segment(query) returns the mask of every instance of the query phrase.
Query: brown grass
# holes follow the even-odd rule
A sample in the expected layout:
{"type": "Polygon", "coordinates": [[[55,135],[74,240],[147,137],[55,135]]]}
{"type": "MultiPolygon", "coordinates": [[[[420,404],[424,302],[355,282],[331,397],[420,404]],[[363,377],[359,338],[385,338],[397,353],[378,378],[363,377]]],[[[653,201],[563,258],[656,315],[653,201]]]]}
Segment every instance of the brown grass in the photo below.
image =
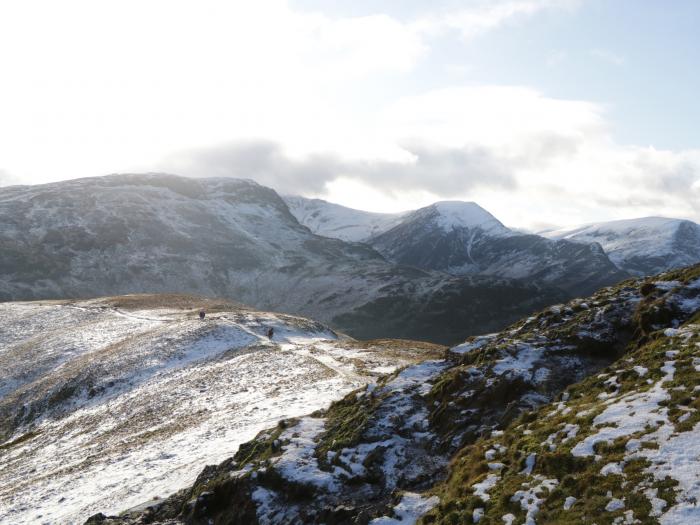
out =
{"type": "Polygon", "coordinates": [[[227,311],[246,310],[250,308],[240,303],[220,298],[211,298],[207,297],[183,294],[129,294],[131,295],[116,296],[100,298],[98,303],[103,305],[128,310],[134,310],[154,308],[172,308],[184,310],[198,310],[203,308],[208,312],[227,311]]]}
{"type": "Polygon", "coordinates": [[[385,355],[401,357],[405,359],[411,357],[417,360],[422,360],[434,358],[443,358],[448,347],[443,345],[426,342],[400,339],[375,339],[361,341],[357,340],[343,341],[338,341],[337,346],[352,349],[362,349],[380,351],[385,355]]]}

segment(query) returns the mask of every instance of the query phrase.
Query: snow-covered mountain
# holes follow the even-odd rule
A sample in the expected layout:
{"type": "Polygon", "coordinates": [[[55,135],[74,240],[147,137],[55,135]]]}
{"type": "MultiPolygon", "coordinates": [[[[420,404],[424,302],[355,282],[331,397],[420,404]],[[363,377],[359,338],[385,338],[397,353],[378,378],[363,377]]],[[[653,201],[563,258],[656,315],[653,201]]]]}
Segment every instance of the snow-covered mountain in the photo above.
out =
{"type": "Polygon", "coordinates": [[[384,524],[526,523],[692,524],[700,522],[700,342],[700,265],[647,279],[629,280],[588,297],[548,308],[498,333],[474,338],[449,350],[443,358],[425,360],[351,393],[328,408],[262,432],[235,455],[215,467],[207,467],[190,488],[120,516],[94,515],[91,524],[135,525],[147,519],[149,523],[384,524]]]}
{"type": "Polygon", "coordinates": [[[442,355],[442,347],[405,341],[376,341],[365,343],[340,338],[326,326],[301,318],[246,309],[234,304],[186,296],[137,295],[78,301],[53,301],[0,304],[0,486],[0,522],[15,525],[81,523],[100,509],[112,513],[164,496],[193,483],[204,465],[223,461],[263,429],[322,408],[351,391],[414,361],[442,355]],[[208,313],[203,322],[196,315],[202,306],[208,313]],[[267,329],[274,328],[272,340],[267,337],[267,329]]]}
{"type": "Polygon", "coordinates": [[[193,179],[163,174],[131,174],[73,180],[46,185],[0,187],[0,300],[90,297],[130,293],[190,293],[227,298],[265,310],[281,311],[315,318],[358,337],[401,337],[454,342],[470,334],[497,329],[538,308],[563,299],[561,291],[535,283],[483,277],[455,277],[390,263],[370,246],[316,235],[298,222],[275,191],[245,179],[193,179]]]}
{"type": "Polygon", "coordinates": [[[634,275],[650,275],[674,268],[686,266],[700,261],[700,226],[692,221],[658,217],[646,217],[637,219],[621,220],[590,224],[574,228],[542,232],[544,236],[555,239],[564,239],[586,243],[595,242],[600,244],[613,262],[622,269],[634,275]]]}
{"type": "Polygon", "coordinates": [[[453,228],[479,228],[494,235],[507,235],[512,233],[494,217],[475,203],[460,201],[441,201],[425,208],[399,213],[376,213],[353,209],[319,199],[313,199],[297,196],[286,196],[284,199],[293,215],[313,232],[319,235],[355,242],[370,242],[374,238],[403,223],[422,216],[433,216],[440,227],[448,232],[453,228]]]}
{"type": "Polygon", "coordinates": [[[608,259],[599,245],[593,243],[583,244],[562,240],[552,240],[536,235],[518,233],[507,228],[488,212],[474,202],[439,202],[406,215],[398,225],[370,239],[369,243],[391,261],[424,269],[444,271],[456,275],[485,275],[539,281],[562,288],[572,295],[588,294],[605,285],[617,282],[627,276],[608,259]]]}
{"type": "Polygon", "coordinates": [[[401,222],[405,223],[418,221],[423,222],[430,222],[442,231],[448,233],[456,229],[477,231],[493,237],[502,237],[514,234],[492,215],[474,202],[454,201],[441,201],[415,211],[401,222]]]}
{"type": "Polygon", "coordinates": [[[312,199],[296,196],[285,196],[284,199],[292,213],[300,223],[306,226],[314,233],[322,236],[334,238],[352,242],[362,242],[398,224],[406,213],[376,213],[353,209],[319,199],[312,199]]]}

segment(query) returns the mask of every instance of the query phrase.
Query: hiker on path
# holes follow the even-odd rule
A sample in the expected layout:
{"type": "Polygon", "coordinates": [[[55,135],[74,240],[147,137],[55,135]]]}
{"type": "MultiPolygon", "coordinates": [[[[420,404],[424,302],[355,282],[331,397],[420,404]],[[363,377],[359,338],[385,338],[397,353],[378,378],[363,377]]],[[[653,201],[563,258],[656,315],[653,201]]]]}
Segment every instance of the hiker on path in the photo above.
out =
{"type": "Polygon", "coordinates": [[[271,340],[274,334],[274,328],[272,327],[270,327],[267,332],[267,337],[271,340]]]}
{"type": "Polygon", "coordinates": [[[200,320],[204,320],[206,314],[204,309],[200,309],[199,314],[199,316],[200,320]]]}

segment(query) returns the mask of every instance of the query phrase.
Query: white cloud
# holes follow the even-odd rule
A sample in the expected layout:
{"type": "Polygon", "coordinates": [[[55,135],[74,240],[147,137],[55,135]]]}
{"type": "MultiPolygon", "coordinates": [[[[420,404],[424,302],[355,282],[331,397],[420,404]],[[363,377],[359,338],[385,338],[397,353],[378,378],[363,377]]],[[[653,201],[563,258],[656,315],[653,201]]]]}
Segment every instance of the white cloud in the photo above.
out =
{"type": "Polygon", "coordinates": [[[374,72],[396,71],[400,72],[409,71],[427,51],[426,43],[407,26],[385,14],[352,18],[334,19],[320,15],[312,15],[305,17],[305,31],[308,37],[307,43],[313,65],[324,68],[326,75],[329,71],[334,75],[345,77],[361,76],[374,72]]]}
{"type": "Polygon", "coordinates": [[[190,152],[170,166],[189,174],[252,174],[262,182],[287,192],[300,192],[365,209],[395,211],[425,205],[437,199],[459,198],[477,201],[507,223],[532,228],[647,215],[665,215],[700,219],[700,151],[675,152],[621,145],[612,140],[603,107],[589,102],[553,99],[527,87],[475,86],[440,90],[401,99],[376,116],[372,123],[357,129],[373,129],[372,141],[394,154],[383,158],[345,158],[331,153],[292,157],[277,143],[260,148],[260,144],[234,144],[190,152]]]}
{"type": "Polygon", "coordinates": [[[0,168],[0,186],[7,186],[15,184],[20,184],[21,181],[6,171],[0,168]]]}
{"type": "MultiPolygon", "coordinates": [[[[334,17],[319,13],[293,11],[285,1],[231,2],[224,0],[130,0],[95,2],[91,0],[28,0],[0,3],[0,70],[4,71],[0,91],[0,140],[5,168],[26,181],[44,181],[118,171],[149,169],[161,157],[176,151],[239,139],[263,137],[282,142],[293,155],[328,149],[344,154],[372,156],[381,153],[359,127],[386,103],[387,89],[399,93],[406,89],[405,77],[429,52],[432,37],[420,28],[426,25],[419,20],[403,21],[382,13],[359,17],[334,17]]],[[[513,17],[540,9],[552,2],[534,1],[478,3],[470,9],[443,13],[432,26],[432,33],[459,27],[464,34],[481,32],[513,17]]]]}
{"type": "MultiPolygon", "coordinates": [[[[439,8],[417,18],[405,19],[380,13],[357,18],[293,10],[282,0],[251,2],[163,0],[148,1],[28,0],[0,4],[0,140],[3,168],[17,179],[36,182],[122,171],[165,169],[191,174],[252,176],[286,191],[304,191],[360,207],[380,209],[406,209],[440,198],[475,199],[510,224],[572,223],[647,214],[666,214],[700,218],[699,153],[662,151],[615,144],[603,105],[583,100],[560,100],[526,86],[446,85],[437,89],[425,79],[411,75],[433,56],[432,46],[442,35],[456,33],[466,40],[545,11],[572,8],[578,2],[546,0],[477,1],[455,10],[439,8]]],[[[456,63],[450,83],[469,69],[456,63]]]]}
{"type": "Polygon", "coordinates": [[[532,136],[557,134],[562,137],[575,138],[584,134],[601,134],[605,132],[606,123],[603,118],[603,109],[598,105],[585,101],[559,100],[547,97],[532,88],[515,86],[463,86],[435,90],[415,96],[404,97],[394,102],[383,112],[382,117],[395,136],[425,136],[436,142],[457,146],[467,143],[477,143],[495,147],[507,145],[514,147],[520,142],[525,150],[530,146],[523,142],[532,136]]]}

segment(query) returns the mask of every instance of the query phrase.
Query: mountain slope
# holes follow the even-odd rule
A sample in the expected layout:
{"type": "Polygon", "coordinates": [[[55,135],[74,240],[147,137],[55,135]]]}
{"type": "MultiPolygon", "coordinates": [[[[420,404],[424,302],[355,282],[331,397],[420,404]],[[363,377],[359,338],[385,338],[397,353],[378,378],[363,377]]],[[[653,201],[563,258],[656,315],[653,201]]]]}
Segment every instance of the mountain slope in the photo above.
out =
{"type": "Polygon", "coordinates": [[[401,223],[371,239],[370,244],[391,261],[428,270],[444,271],[456,275],[486,275],[539,281],[562,288],[572,295],[586,295],[605,285],[620,281],[627,275],[614,266],[597,243],[584,245],[563,240],[554,241],[535,235],[520,234],[506,228],[493,216],[474,203],[460,202],[442,202],[423,208],[404,217],[401,223]]]}
{"type": "Polygon", "coordinates": [[[0,303],[0,366],[4,370],[0,383],[0,523],[78,523],[102,508],[115,512],[191,484],[204,463],[217,463],[236,452],[240,445],[279,420],[319,410],[354,389],[415,360],[435,355],[440,348],[422,343],[383,341],[364,343],[340,339],[325,326],[306,319],[252,310],[227,302],[184,296],[141,295],[77,301],[0,303]],[[200,306],[209,312],[203,322],[197,316],[200,306]],[[268,327],[275,328],[272,340],[266,337],[268,327]]]}
{"type": "Polygon", "coordinates": [[[301,224],[308,227],[313,233],[323,236],[354,242],[362,242],[390,228],[399,223],[405,213],[376,213],[353,209],[319,199],[312,199],[296,196],[283,196],[291,212],[301,224]]]}
{"type": "Polygon", "coordinates": [[[481,330],[499,328],[528,312],[561,299],[561,292],[550,287],[498,279],[457,278],[389,263],[370,246],[315,235],[297,221],[283,200],[272,190],[245,179],[195,179],[159,174],[136,174],[90,178],[43,185],[0,188],[0,300],[88,297],[129,293],[190,293],[227,298],[263,309],[309,316],[351,333],[401,337],[438,337],[438,341],[453,342],[481,330]],[[403,302],[434,305],[434,310],[415,310],[408,325],[404,309],[376,307],[384,304],[399,305],[403,302]],[[431,326],[431,333],[423,335],[414,331],[415,326],[431,326]],[[488,313],[479,306],[489,304],[488,313]],[[445,317],[435,312],[450,312],[445,317]]]}
{"type": "MultiPolygon", "coordinates": [[[[621,359],[563,392],[558,401],[520,418],[502,432],[495,432],[461,451],[453,460],[454,470],[439,491],[441,503],[424,519],[425,523],[477,522],[482,523],[598,523],[689,524],[699,522],[700,466],[697,445],[700,439],[700,399],[697,386],[700,381],[700,272],[696,266],[690,281],[666,281],[656,284],[665,287],[665,294],[650,290],[645,300],[658,308],[641,316],[650,331],[621,359]]],[[[681,280],[690,275],[679,273],[681,280]]]]}
{"type": "Polygon", "coordinates": [[[700,225],[691,221],[658,217],[643,218],[596,223],[572,229],[551,231],[542,233],[549,238],[564,239],[585,243],[596,242],[600,244],[613,262],[622,269],[634,275],[650,275],[700,262],[700,225]]]}
{"type": "Polygon", "coordinates": [[[225,463],[204,470],[194,485],[163,501],[120,517],[95,516],[90,523],[137,523],[144,518],[150,522],[291,524],[412,523],[421,517],[423,523],[636,523],[690,523],[697,519],[699,461],[695,445],[700,437],[700,399],[696,385],[700,379],[700,265],[647,280],[627,281],[583,299],[551,307],[496,334],[474,338],[450,350],[442,359],[424,361],[354,392],[321,411],[260,435],[225,463]]]}

